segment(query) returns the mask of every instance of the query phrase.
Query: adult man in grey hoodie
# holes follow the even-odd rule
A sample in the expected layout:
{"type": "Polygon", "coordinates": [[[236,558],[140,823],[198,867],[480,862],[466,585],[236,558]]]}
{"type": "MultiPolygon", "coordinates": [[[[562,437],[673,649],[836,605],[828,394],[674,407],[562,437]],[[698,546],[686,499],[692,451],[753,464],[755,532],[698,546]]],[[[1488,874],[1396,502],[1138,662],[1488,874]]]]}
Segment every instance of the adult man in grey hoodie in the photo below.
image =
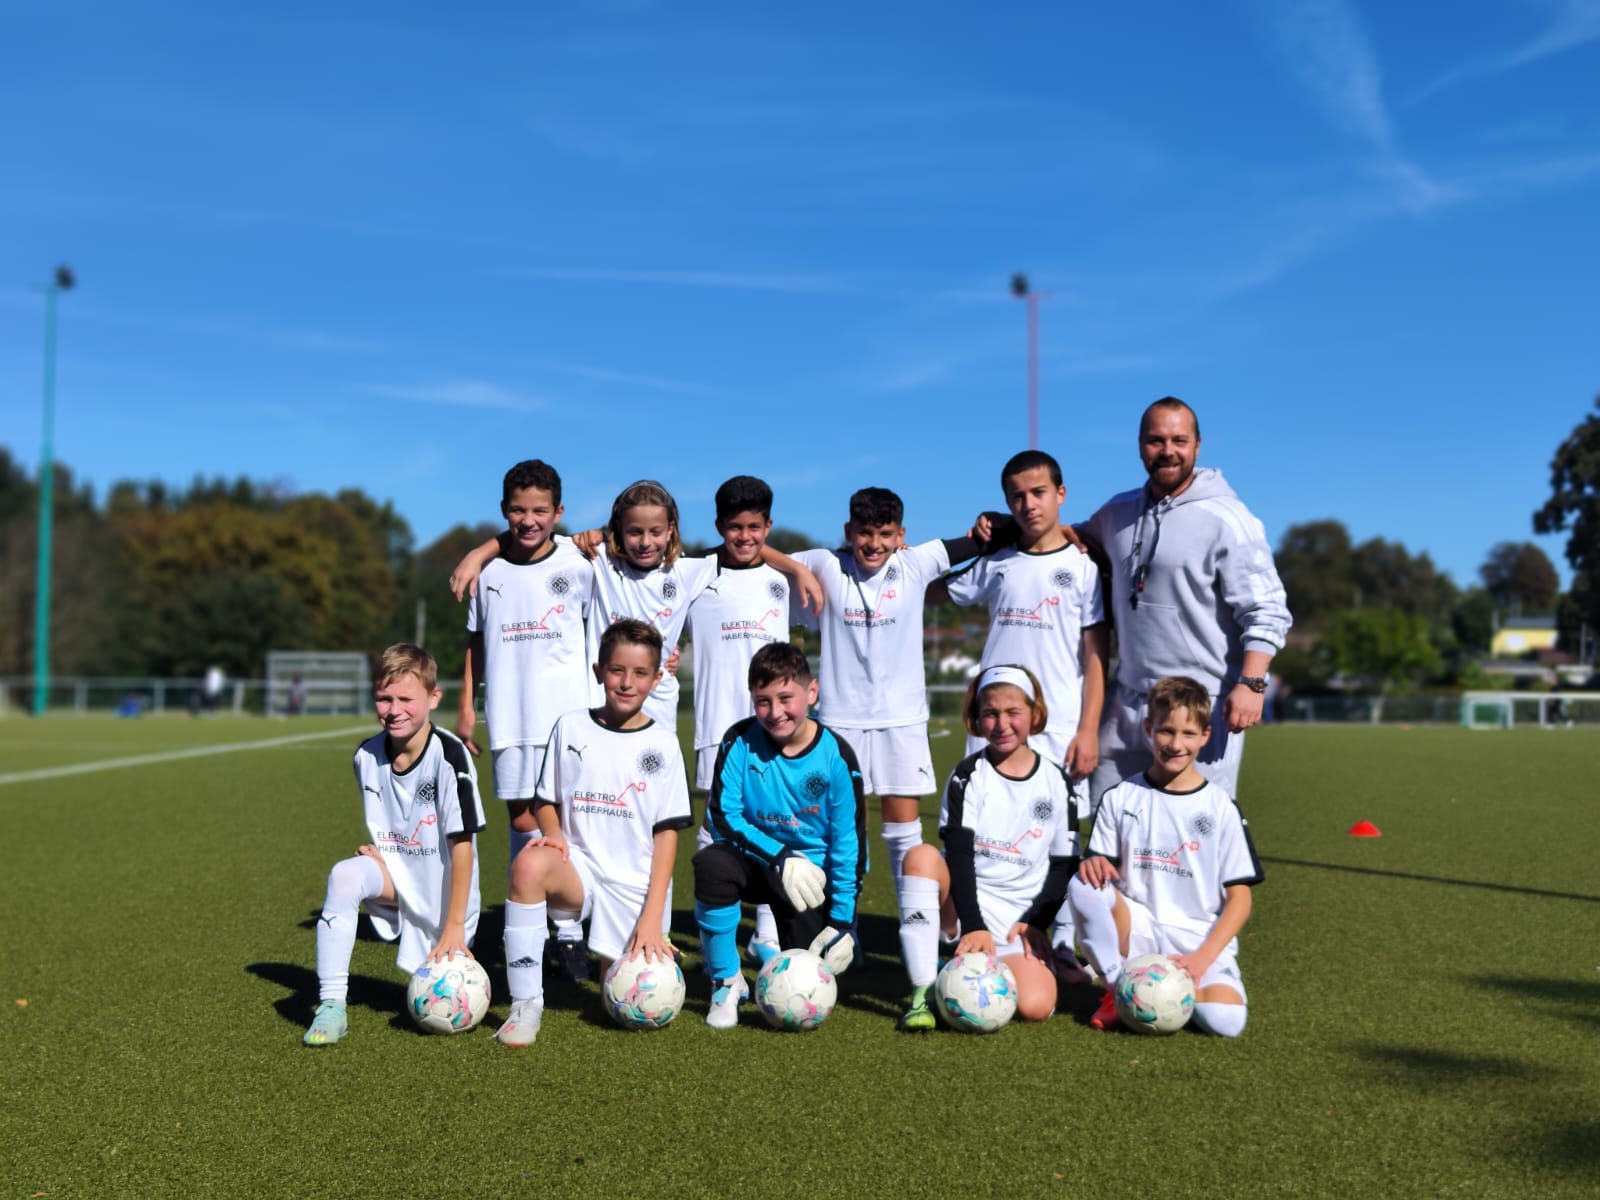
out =
{"type": "Polygon", "coordinates": [[[1170,396],[1149,405],[1140,422],[1140,454],[1149,478],[1143,487],[1112,497],[1082,529],[1106,551],[1112,585],[1111,615],[1118,637],[1118,663],[1100,729],[1100,762],[1090,782],[1093,805],[1109,786],[1148,767],[1152,757],[1142,727],[1147,689],[1162,677],[1184,674],[1206,685],[1217,702],[1211,740],[1199,756],[1198,769],[1236,798],[1244,731],[1260,721],[1269,665],[1292,624],[1286,599],[1261,522],[1253,516],[1215,469],[1194,467],[1201,442],[1197,416],[1185,402],[1170,396]]]}

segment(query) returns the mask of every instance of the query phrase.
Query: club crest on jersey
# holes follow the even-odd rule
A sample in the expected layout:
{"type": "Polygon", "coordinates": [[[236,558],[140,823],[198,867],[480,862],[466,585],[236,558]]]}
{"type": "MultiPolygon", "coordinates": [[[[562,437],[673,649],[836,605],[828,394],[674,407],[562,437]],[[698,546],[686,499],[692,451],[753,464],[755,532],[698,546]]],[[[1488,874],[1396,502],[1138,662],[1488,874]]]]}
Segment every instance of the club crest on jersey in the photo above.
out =
{"type": "Polygon", "coordinates": [[[661,750],[654,748],[648,748],[641,752],[636,762],[638,768],[645,776],[652,776],[659,773],[666,766],[666,758],[661,750]]]}
{"type": "Polygon", "coordinates": [[[802,788],[808,798],[815,800],[821,799],[826,793],[828,789],[828,781],[826,776],[820,772],[811,772],[803,781],[802,788]]]}
{"type": "Polygon", "coordinates": [[[885,582],[894,583],[900,578],[900,573],[896,565],[890,564],[885,573],[885,582]]]}
{"type": "Polygon", "coordinates": [[[435,782],[430,779],[422,782],[415,795],[415,803],[430,806],[436,805],[437,794],[435,782]]]}
{"type": "Polygon", "coordinates": [[[1070,586],[1074,582],[1074,577],[1071,571],[1066,569],[1061,569],[1054,572],[1052,576],[1052,582],[1055,586],[1063,588],[1070,586]]]}
{"type": "Polygon", "coordinates": [[[1189,824],[1190,830],[1199,837],[1205,837],[1210,835],[1216,826],[1210,814],[1201,812],[1194,815],[1189,824]]]}
{"type": "Polygon", "coordinates": [[[664,599],[668,601],[674,600],[678,593],[678,586],[675,580],[669,579],[665,579],[661,586],[661,594],[664,599]]]}
{"type": "Polygon", "coordinates": [[[564,596],[570,592],[573,586],[573,580],[564,572],[551,575],[546,582],[547,591],[558,597],[564,596]]]}
{"type": "Polygon", "coordinates": [[[1053,804],[1050,799],[1046,798],[1035,801],[1033,808],[1033,814],[1036,820],[1043,822],[1050,820],[1053,814],[1053,804]]]}
{"type": "Polygon", "coordinates": [[[787,598],[787,589],[785,584],[781,581],[773,580],[768,583],[767,588],[769,595],[775,600],[783,600],[787,598]]]}

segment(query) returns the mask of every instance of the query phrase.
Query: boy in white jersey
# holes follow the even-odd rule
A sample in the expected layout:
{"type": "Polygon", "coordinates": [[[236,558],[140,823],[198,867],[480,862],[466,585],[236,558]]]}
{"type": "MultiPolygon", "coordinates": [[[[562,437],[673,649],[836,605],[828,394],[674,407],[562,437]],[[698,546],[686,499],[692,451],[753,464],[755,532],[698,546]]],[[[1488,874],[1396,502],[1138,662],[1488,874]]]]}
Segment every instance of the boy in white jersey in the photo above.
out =
{"type": "Polygon", "coordinates": [[[332,868],[315,936],[320,1002],[303,1042],[315,1046],[333,1044],[348,1033],[346,1005],[350,965],[360,907],[365,905],[374,929],[386,940],[398,940],[397,965],[409,974],[428,961],[439,961],[457,953],[469,955],[479,916],[479,890],[474,834],[484,826],[473,767],[461,741],[432,725],[428,717],[441,700],[435,659],[419,647],[400,643],[385,650],[374,675],[374,703],[383,731],[360,745],[353,760],[371,842],[332,868]]]}
{"type": "MultiPolygon", "coordinates": [[[[715,556],[715,573],[689,607],[688,628],[693,648],[695,788],[708,793],[712,786],[719,749],[725,731],[754,712],[748,681],[750,661],[763,646],[789,641],[790,589],[787,579],[761,558],[772,523],[773,491],[763,480],[743,474],[726,480],[715,493],[716,528],[723,541],[715,556]]],[[[777,928],[770,905],[756,907],[756,927],[750,951],[758,959],[778,950],[777,928]]],[[[702,848],[711,842],[710,831],[702,826],[698,843],[702,848]]]]}
{"type": "MultiPolygon", "coordinates": [[[[1023,664],[1042,682],[1050,723],[1029,742],[1077,782],[1091,775],[1098,761],[1098,732],[1104,702],[1109,639],[1099,568],[1084,550],[1068,541],[1058,516],[1066,495],[1059,463],[1050,454],[1030,449],[1014,455],[1001,470],[1002,490],[1017,532],[1017,544],[1000,549],[942,581],[950,600],[963,606],[984,603],[990,611],[990,625],[979,670],[1001,663],[1023,664]]],[[[1073,953],[1074,931],[1069,907],[1063,904],[1051,932],[1064,983],[1086,979],[1073,953]]],[[[984,743],[969,735],[966,753],[976,753],[984,743]]],[[[938,602],[941,585],[936,585],[928,600],[938,602]]]]}
{"type": "Polygon", "coordinates": [[[819,618],[821,634],[819,719],[852,745],[867,789],[881,797],[884,840],[888,844],[892,874],[898,879],[906,852],[922,842],[919,798],[937,790],[927,732],[929,712],[924,671],[923,620],[926,589],[952,565],[978,554],[980,545],[969,536],[904,547],[903,504],[889,489],[872,487],[858,490],[850,500],[850,519],[843,527],[848,550],[806,550],[793,557],[816,575],[826,600],[819,618]]]}
{"type": "Polygon", "coordinates": [[[469,651],[465,665],[456,732],[474,756],[481,752],[474,740],[476,689],[483,683],[497,796],[506,804],[510,828],[508,865],[537,833],[533,797],[550,730],[557,716],[588,703],[590,672],[585,650],[585,625],[594,580],[589,562],[569,541],[553,533],[563,514],[561,480],[555,469],[538,459],[516,463],[504,476],[501,509],[509,527],[498,556],[485,565],[468,609],[469,651]]]}
{"type": "Polygon", "coordinates": [[[1237,936],[1252,911],[1252,887],[1264,878],[1247,826],[1231,796],[1197,771],[1196,760],[1211,734],[1212,698],[1206,686],[1186,677],[1166,677],[1151,687],[1144,727],[1155,761],[1142,775],[1125,779],[1104,794],[1097,809],[1087,855],[1067,894],[1082,929],[1082,944],[1109,987],[1090,1024],[1105,1030],[1119,1025],[1111,990],[1127,958],[1153,952],[1168,955],[1193,978],[1196,988],[1195,1024],[1207,1032],[1228,1037],[1239,1036],[1247,1022],[1246,996],[1237,962],[1237,936]]]}
{"type": "Polygon", "coordinates": [[[661,677],[662,638],[654,626],[627,617],[612,624],[602,636],[595,671],[605,699],[599,708],[565,713],[553,727],[536,793],[541,838],[525,848],[513,865],[505,914],[505,950],[512,1007],[496,1038],[508,1047],[532,1044],[539,1030],[543,1008],[542,954],[547,915],[590,920],[589,946],[601,959],[602,972],[618,957],[642,952],[650,960],[677,954],[668,941],[672,873],[678,831],[692,823],[685,774],[675,732],[644,715],[644,702],[661,677]]]}

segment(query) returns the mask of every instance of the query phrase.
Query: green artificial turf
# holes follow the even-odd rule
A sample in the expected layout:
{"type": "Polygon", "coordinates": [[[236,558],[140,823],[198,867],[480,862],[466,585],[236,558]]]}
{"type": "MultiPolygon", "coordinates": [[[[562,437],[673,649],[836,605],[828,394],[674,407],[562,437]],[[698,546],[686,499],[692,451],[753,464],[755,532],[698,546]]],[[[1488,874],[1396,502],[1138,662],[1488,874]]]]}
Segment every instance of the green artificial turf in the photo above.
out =
{"type": "MultiPolygon", "coordinates": [[[[1252,734],[1243,779],[1243,804],[1268,875],[1241,943],[1251,1022],[1241,1040],[1097,1033],[1082,1023],[1096,997],[1081,990],[1044,1026],[1011,1025],[993,1037],[895,1033],[902,991],[892,896],[878,839],[861,923],[869,961],[842,979],[840,1008],[817,1032],[768,1032],[746,1008],[740,1028],[720,1035],[703,1026],[706,989],[693,940],[688,845],[680,848],[674,925],[690,971],[690,1010],[663,1032],[629,1035],[605,1022],[594,986],[552,985],[540,1042],[520,1053],[495,1045],[488,1027],[454,1039],[421,1036],[402,1014],[392,947],[365,938],[355,947],[349,1038],[321,1051],[299,1045],[315,996],[312,925],[328,867],[363,840],[348,758],[360,734],[0,786],[5,838],[0,966],[0,1196],[697,1196],[720,1197],[1075,1195],[1593,1195],[1600,1181],[1600,877],[1593,866],[1597,740],[1593,732],[1274,727],[1252,734]],[[1382,839],[1352,840],[1345,832],[1359,818],[1378,824],[1382,839]]],[[[351,720],[61,718],[0,720],[0,776],[64,764],[352,727],[351,720]]],[[[505,825],[493,802],[482,845],[485,916],[477,947],[504,1001],[500,933],[505,825]]],[[[932,742],[941,775],[961,752],[955,734],[932,742]]]]}

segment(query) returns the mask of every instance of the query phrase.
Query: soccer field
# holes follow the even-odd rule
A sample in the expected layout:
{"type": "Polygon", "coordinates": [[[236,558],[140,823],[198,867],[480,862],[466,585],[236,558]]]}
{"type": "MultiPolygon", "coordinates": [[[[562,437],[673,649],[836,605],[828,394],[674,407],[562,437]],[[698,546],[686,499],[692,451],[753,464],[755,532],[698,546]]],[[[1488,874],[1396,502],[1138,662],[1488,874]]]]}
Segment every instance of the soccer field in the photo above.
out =
{"type": "MultiPolygon", "coordinates": [[[[877,834],[862,923],[868,962],[841,978],[841,1006],[819,1031],[798,1035],[766,1031],[747,1007],[740,1028],[719,1035],[703,1026],[706,992],[693,933],[688,845],[680,847],[673,920],[690,979],[690,1011],[657,1034],[621,1033],[603,1017],[596,986],[553,983],[540,1042],[520,1053],[496,1045],[488,1027],[458,1038],[426,1038],[400,1012],[403,989],[390,946],[364,936],[352,962],[351,1036],[323,1051],[299,1045],[315,999],[312,928],[329,866],[364,839],[349,757],[368,727],[348,719],[0,720],[0,816],[9,830],[0,993],[0,1197],[465,1195],[763,1197],[1271,1195],[1594,1195],[1600,1183],[1600,878],[1592,862],[1598,821],[1592,776],[1600,739],[1586,731],[1270,727],[1252,734],[1241,792],[1267,876],[1241,944],[1251,1023],[1235,1043],[1186,1032],[1163,1040],[1088,1029],[1093,992],[1069,993],[1054,1020],[985,1037],[895,1032],[903,991],[892,895],[877,834]],[[1377,841],[1345,836],[1359,818],[1382,828],[1377,841]],[[148,760],[71,775],[61,771],[130,757],[148,760]]],[[[500,927],[506,835],[485,759],[484,920],[476,945],[500,996],[488,1024],[505,1015],[500,927]]],[[[941,777],[960,754],[955,731],[932,742],[941,777]]]]}

